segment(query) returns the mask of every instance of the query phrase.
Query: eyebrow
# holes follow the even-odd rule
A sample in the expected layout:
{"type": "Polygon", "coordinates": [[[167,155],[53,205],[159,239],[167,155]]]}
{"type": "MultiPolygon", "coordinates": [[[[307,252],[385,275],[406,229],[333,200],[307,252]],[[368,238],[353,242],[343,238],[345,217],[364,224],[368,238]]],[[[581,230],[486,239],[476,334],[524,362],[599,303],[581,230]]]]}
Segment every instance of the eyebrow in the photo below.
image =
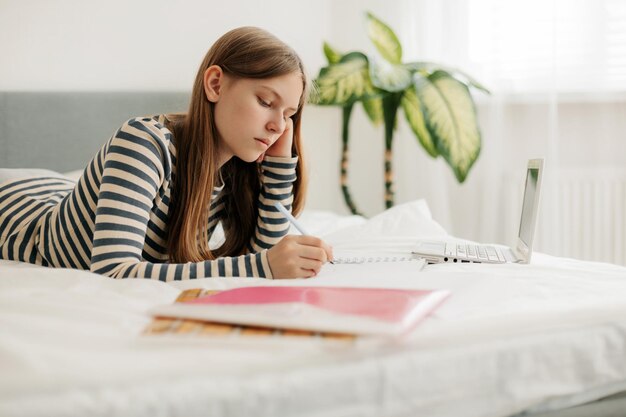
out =
{"type": "MultiPolygon", "coordinates": [[[[269,86],[265,85],[261,85],[260,87],[265,89],[268,90],[282,101],[284,101],[282,97],[278,93],[275,89],[269,86]]],[[[297,108],[292,107],[288,107],[287,110],[292,110],[290,111],[296,112],[297,110],[297,108]]]]}

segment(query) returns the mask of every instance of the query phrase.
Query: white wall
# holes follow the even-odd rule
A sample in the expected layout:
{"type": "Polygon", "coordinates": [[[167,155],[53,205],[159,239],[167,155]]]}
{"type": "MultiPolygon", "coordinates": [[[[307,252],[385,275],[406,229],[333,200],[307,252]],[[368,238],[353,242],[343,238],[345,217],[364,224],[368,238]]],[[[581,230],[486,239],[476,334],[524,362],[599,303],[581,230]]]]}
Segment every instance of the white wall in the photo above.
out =
{"type": "Polygon", "coordinates": [[[299,52],[310,69],[315,71],[323,62],[320,39],[329,32],[327,0],[311,2],[244,0],[221,2],[202,0],[169,1],[165,0],[112,0],[104,2],[77,0],[1,0],[0,5],[0,52],[3,63],[0,67],[0,90],[98,90],[147,91],[156,90],[185,91],[189,89],[201,60],[215,39],[228,30],[238,26],[251,25],[263,27],[288,43],[299,52]]]}

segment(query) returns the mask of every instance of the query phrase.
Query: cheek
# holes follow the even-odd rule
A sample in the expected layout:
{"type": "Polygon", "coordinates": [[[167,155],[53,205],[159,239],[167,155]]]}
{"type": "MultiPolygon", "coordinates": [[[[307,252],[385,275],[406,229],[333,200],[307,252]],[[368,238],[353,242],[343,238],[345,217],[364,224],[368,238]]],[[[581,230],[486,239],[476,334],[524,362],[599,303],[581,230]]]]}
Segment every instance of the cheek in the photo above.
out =
{"type": "Polygon", "coordinates": [[[246,103],[238,106],[234,114],[237,114],[236,118],[238,123],[247,125],[260,121],[262,114],[262,110],[260,106],[256,103],[246,103]]]}
{"type": "Polygon", "coordinates": [[[214,120],[218,135],[218,140],[229,147],[233,145],[234,138],[237,137],[236,124],[235,125],[229,116],[233,113],[229,110],[228,106],[222,105],[222,103],[218,103],[215,107],[214,116],[214,120]]]}
{"type": "Polygon", "coordinates": [[[222,134],[223,127],[226,125],[224,118],[224,116],[225,112],[221,103],[215,104],[213,118],[214,116],[214,122],[217,129],[220,134],[222,134]]]}
{"type": "Polygon", "coordinates": [[[267,112],[267,109],[261,106],[257,97],[255,96],[249,96],[236,101],[231,102],[231,108],[234,113],[240,122],[244,120],[249,121],[262,119],[263,115],[267,112]]]}
{"type": "Polygon", "coordinates": [[[231,145],[235,145],[239,138],[246,137],[259,134],[259,127],[265,122],[263,108],[260,107],[256,101],[238,101],[224,100],[217,103],[215,107],[215,123],[222,140],[223,140],[231,145]]]}

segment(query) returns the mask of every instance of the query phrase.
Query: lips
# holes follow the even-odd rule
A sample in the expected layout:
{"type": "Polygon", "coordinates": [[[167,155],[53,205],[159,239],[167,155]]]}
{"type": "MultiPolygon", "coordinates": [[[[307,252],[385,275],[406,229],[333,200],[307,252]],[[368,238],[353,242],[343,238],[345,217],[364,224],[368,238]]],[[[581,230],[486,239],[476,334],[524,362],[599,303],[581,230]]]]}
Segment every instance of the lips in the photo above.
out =
{"type": "Polygon", "coordinates": [[[255,140],[262,143],[267,147],[269,147],[271,142],[270,141],[269,139],[261,138],[255,138],[255,140]]]}

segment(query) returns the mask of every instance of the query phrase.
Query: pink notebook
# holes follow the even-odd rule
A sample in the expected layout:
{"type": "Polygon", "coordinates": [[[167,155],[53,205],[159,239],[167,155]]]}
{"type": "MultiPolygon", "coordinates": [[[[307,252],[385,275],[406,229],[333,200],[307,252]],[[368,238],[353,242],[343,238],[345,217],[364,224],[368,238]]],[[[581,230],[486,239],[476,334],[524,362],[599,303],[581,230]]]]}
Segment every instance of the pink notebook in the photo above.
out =
{"type": "Polygon", "coordinates": [[[283,286],[255,286],[222,291],[216,294],[202,297],[183,303],[161,306],[150,311],[153,315],[163,317],[175,317],[235,324],[326,332],[332,332],[371,335],[401,335],[411,330],[425,317],[435,309],[449,296],[449,292],[444,290],[415,290],[362,288],[283,286]]]}

